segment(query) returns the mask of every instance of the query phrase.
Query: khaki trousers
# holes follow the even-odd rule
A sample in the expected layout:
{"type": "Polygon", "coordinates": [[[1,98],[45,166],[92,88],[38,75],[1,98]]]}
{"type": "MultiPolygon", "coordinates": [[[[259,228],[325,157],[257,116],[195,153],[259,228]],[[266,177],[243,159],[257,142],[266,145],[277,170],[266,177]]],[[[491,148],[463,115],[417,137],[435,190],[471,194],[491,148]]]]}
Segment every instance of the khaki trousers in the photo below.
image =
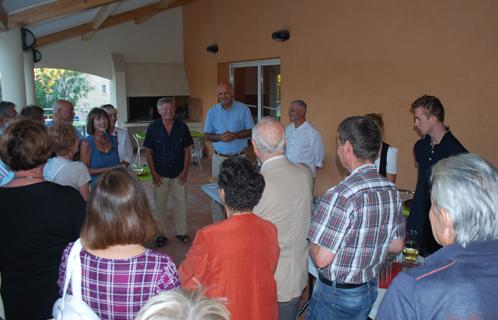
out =
{"type": "Polygon", "coordinates": [[[162,183],[159,187],[154,185],[154,198],[156,206],[154,213],[158,221],[160,231],[165,235],[167,230],[166,219],[166,215],[168,199],[170,192],[175,202],[175,207],[174,211],[175,215],[175,221],[176,235],[187,235],[186,206],[186,184],[180,184],[178,178],[168,178],[162,177],[162,183]]]}

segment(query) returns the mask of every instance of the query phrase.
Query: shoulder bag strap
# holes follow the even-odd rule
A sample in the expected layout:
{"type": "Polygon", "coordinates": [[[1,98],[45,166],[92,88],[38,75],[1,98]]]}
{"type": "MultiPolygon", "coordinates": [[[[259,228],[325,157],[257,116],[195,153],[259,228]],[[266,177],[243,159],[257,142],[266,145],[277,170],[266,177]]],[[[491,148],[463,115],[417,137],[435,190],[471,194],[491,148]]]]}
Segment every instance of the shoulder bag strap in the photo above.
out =
{"type": "Polygon", "coordinates": [[[77,239],[74,243],[69,254],[67,261],[65,276],[65,281],[62,299],[64,304],[66,294],[69,286],[70,281],[72,284],[72,292],[75,297],[81,299],[81,264],[80,253],[82,249],[82,245],[80,239],[77,239]]]}

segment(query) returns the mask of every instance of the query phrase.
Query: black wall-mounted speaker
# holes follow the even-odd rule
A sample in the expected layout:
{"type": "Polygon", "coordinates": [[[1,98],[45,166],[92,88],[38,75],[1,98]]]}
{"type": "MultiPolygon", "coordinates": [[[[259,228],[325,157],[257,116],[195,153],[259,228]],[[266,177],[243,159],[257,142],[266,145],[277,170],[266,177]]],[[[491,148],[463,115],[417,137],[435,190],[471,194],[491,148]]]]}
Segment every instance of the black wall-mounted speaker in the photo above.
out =
{"type": "Polygon", "coordinates": [[[22,44],[23,50],[27,50],[32,48],[35,46],[36,42],[36,38],[32,32],[29,29],[25,28],[21,28],[22,42],[22,44]]]}
{"type": "Polygon", "coordinates": [[[272,39],[276,41],[280,41],[281,42],[286,41],[290,38],[290,34],[288,30],[281,30],[272,33],[272,39]]]}
{"type": "Polygon", "coordinates": [[[40,61],[41,61],[42,57],[42,55],[40,51],[36,49],[32,49],[33,58],[33,62],[36,63],[40,61]]]}
{"type": "Polygon", "coordinates": [[[218,45],[216,44],[211,44],[213,45],[209,45],[206,49],[206,51],[213,53],[217,53],[219,49],[218,50],[218,45]]]}

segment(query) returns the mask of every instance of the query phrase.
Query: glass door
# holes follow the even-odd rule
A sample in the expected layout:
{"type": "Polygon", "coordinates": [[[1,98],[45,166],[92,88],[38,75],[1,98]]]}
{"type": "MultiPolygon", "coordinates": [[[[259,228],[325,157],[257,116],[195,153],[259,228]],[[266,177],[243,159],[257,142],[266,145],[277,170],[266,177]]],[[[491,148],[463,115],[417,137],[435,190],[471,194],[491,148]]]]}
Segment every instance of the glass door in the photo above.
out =
{"type": "Polygon", "coordinates": [[[274,59],[270,60],[265,60],[236,63],[230,64],[230,80],[234,88],[234,99],[248,105],[251,111],[254,121],[256,122],[263,117],[268,116],[274,117],[275,119],[280,120],[280,106],[281,86],[280,63],[280,59],[274,59]]]}

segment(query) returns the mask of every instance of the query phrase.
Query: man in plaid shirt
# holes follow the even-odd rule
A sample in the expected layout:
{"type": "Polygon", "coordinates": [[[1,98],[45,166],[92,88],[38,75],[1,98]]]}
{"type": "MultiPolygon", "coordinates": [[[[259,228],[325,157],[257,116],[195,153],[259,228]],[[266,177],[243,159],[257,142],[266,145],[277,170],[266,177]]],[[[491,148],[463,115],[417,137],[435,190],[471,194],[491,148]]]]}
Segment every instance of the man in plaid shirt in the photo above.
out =
{"type": "Polygon", "coordinates": [[[405,232],[405,222],[401,212],[401,202],[396,186],[383,177],[379,175],[373,162],[377,158],[381,143],[381,135],[379,129],[373,121],[365,117],[356,116],[344,119],[338,127],[337,150],[338,159],[350,175],[326,193],[313,216],[308,237],[311,242],[310,254],[315,264],[319,269],[319,278],[314,289],[308,311],[307,319],[366,319],[377,296],[376,275],[388,252],[398,253],[403,249],[405,232]]]}

